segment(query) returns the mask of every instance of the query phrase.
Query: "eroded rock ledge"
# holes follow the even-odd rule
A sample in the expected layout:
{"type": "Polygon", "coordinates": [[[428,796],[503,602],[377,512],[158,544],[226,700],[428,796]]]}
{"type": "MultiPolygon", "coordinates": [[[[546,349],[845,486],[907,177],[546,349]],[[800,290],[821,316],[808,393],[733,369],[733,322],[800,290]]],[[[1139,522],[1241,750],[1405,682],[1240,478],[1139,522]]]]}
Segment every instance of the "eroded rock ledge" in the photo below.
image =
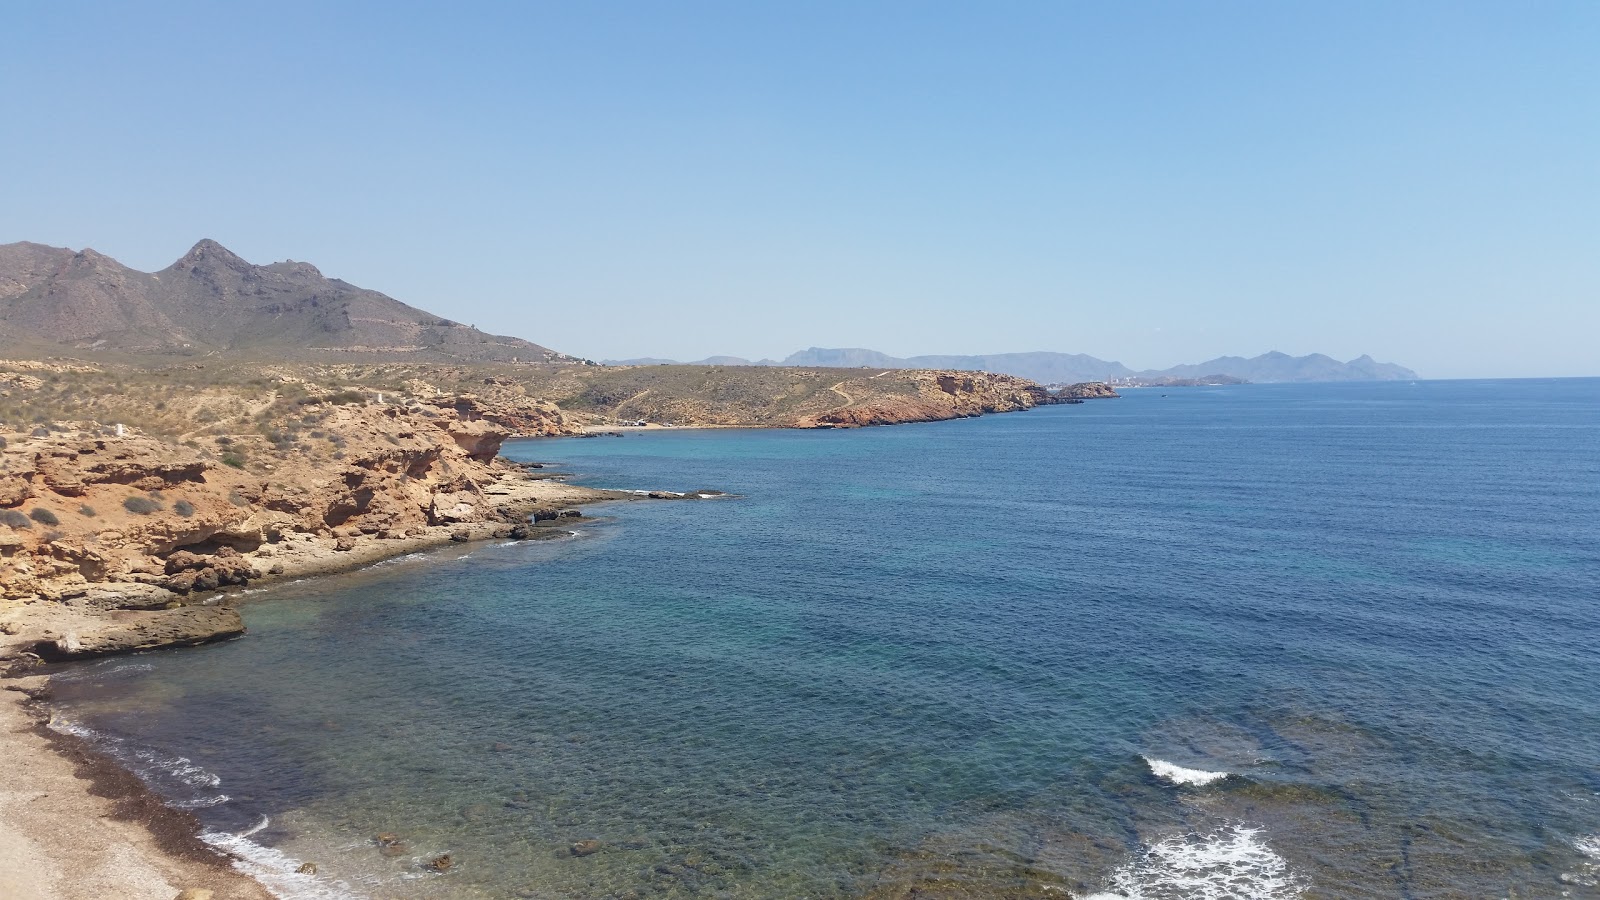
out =
{"type": "Polygon", "coordinates": [[[226,639],[244,631],[238,613],[218,601],[219,592],[260,581],[334,572],[445,543],[492,538],[528,539],[565,534],[564,521],[581,516],[575,505],[607,500],[648,499],[649,495],[578,488],[497,456],[509,432],[468,397],[405,405],[364,403],[314,405],[295,421],[329,443],[313,448],[281,438],[213,435],[222,463],[198,453],[199,442],[175,443],[136,434],[106,434],[93,427],[42,429],[0,444],[0,657],[30,652],[46,659],[69,659],[226,639]]]}

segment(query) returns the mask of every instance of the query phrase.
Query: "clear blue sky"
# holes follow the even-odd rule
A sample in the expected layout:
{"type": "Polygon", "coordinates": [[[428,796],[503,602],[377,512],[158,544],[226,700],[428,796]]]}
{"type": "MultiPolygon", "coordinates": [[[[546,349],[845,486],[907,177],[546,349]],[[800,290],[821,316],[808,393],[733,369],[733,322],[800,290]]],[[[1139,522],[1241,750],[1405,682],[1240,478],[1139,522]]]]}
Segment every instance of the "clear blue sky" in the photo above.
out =
{"type": "Polygon", "coordinates": [[[206,236],[259,263],[289,257],[435,312],[588,357],[781,356],[808,345],[870,347],[897,354],[1062,350],[1152,367],[1273,349],[1400,361],[1430,376],[1600,375],[1600,2],[1359,2],[639,3],[52,3],[11,0],[0,11],[0,238],[97,249],[141,269],[161,268],[206,236]]]}

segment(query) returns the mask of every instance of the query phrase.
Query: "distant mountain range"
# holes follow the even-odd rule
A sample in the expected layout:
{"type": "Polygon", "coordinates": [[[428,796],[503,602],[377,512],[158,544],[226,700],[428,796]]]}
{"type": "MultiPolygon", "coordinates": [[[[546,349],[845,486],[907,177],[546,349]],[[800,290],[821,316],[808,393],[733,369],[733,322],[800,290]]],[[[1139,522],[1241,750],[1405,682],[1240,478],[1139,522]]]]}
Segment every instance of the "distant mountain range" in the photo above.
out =
{"type": "Polygon", "coordinates": [[[434,361],[576,361],[572,358],[518,338],[492,335],[405,304],[383,294],[325,277],[315,266],[294,260],[254,266],[212,240],[202,240],[173,265],[154,273],[139,272],[91,249],[76,251],[25,242],[0,245],[0,350],[67,350],[149,355],[203,355],[225,351],[235,356],[285,359],[347,358],[434,361]]]}
{"type": "MultiPolygon", "coordinates": [[[[1118,362],[1104,361],[1088,355],[1047,352],[1008,353],[984,355],[929,355],[899,358],[868,349],[831,349],[814,347],[793,354],[781,361],[766,359],[755,361],[725,356],[712,357],[691,364],[731,366],[740,365],[900,369],[898,368],[979,370],[1020,376],[1045,384],[1065,384],[1093,381],[1132,383],[1158,383],[1219,377],[1259,383],[1404,380],[1417,378],[1416,372],[1396,364],[1380,363],[1365,355],[1344,363],[1322,354],[1295,357],[1275,351],[1251,358],[1228,356],[1190,365],[1178,365],[1167,369],[1136,371],[1118,362]]],[[[671,360],[647,358],[605,362],[609,365],[673,364],[671,360]]]]}

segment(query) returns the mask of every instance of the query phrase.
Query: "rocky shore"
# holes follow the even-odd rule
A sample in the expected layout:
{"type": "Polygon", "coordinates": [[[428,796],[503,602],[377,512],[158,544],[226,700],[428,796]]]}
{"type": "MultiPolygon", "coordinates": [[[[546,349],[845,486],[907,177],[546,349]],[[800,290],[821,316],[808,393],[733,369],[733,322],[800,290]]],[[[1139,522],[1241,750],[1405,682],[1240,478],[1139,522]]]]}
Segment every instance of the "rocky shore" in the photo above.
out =
{"type": "MultiPolygon", "coordinates": [[[[538,386],[472,372],[433,373],[445,389],[406,370],[290,370],[274,367],[230,373],[111,372],[88,365],[15,364],[0,389],[7,425],[0,425],[0,665],[9,670],[0,693],[0,754],[23,774],[0,792],[0,897],[116,897],[256,900],[269,895],[197,838],[193,817],[165,807],[134,777],[78,739],[46,729],[47,711],[26,699],[44,689],[33,669],[42,664],[239,638],[245,627],[235,605],[245,588],[342,571],[445,544],[491,539],[530,540],[562,536],[595,503],[693,500],[720,495],[714,491],[600,491],[566,484],[536,464],[517,464],[498,455],[509,437],[578,434],[651,396],[649,386],[589,412],[574,412],[532,395],[538,386]],[[366,385],[327,384],[330,377],[367,376],[366,385]]],[[[677,425],[838,428],[939,420],[1018,410],[1063,401],[1029,381],[979,372],[851,372],[758,372],[783,383],[746,386],[719,405],[702,401],[718,386],[655,391],[649,413],[677,425]],[[771,405],[784,392],[803,398],[790,407],[771,405]]]]}
{"type": "Polygon", "coordinates": [[[533,539],[564,534],[566,521],[582,516],[576,506],[601,501],[678,498],[665,493],[640,494],[579,488],[497,456],[509,430],[485,418],[468,402],[441,404],[306,404],[288,427],[309,428],[318,446],[277,435],[208,435],[209,449],[200,441],[172,442],[96,426],[61,427],[5,436],[0,471],[0,658],[60,660],[192,644],[238,636],[244,627],[222,594],[249,585],[340,571],[443,544],[492,538],[533,539]]]}
{"type": "Polygon", "coordinates": [[[48,729],[48,711],[29,699],[47,691],[46,678],[28,673],[42,663],[222,641],[245,633],[234,599],[243,587],[337,572],[437,546],[488,539],[534,540],[565,535],[587,503],[700,499],[718,492],[604,491],[568,485],[533,465],[516,464],[497,455],[511,430],[487,418],[471,397],[439,403],[308,403],[270,421],[267,428],[175,442],[93,423],[56,424],[26,433],[0,432],[0,665],[8,670],[0,689],[0,753],[14,773],[0,789],[0,896],[33,900],[117,897],[141,900],[266,900],[264,887],[232,869],[232,860],[200,841],[193,816],[164,806],[138,779],[80,739],[48,729]],[[283,440],[283,429],[298,429],[310,440],[283,440]]]}

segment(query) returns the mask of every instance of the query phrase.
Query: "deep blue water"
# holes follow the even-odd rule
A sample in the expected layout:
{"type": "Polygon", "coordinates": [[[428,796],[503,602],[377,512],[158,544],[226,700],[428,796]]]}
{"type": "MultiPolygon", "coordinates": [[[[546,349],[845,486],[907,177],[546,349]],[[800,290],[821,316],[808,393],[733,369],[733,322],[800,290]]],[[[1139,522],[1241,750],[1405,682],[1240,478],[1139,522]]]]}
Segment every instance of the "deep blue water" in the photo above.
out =
{"type": "Polygon", "coordinates": [[[713,430],[514,443],[508,457],[558,463],[598,487],[730,490],[737,499],[611,504],[569,541],[452,550],[252,596],[244,609],[251,634],[230,644],[75,667],[59,689],[63,718],[88,727],[221,833],[253,832],[253,842],[320,865],[321,876],[281,878],[284,890],[336,890],[379,897],[1026,896],[1423,898],[1600,896],[1600,379],[1277,386],[1129,391],[1124,399],[955,422],[840,432],[713,430]],[[458,863],[448,875],[422,875],[417,862],[445,851],[458,863]],[[370,838],[387,830],[407,841],[404,854],[382,857],[370,838]],[[589,837],[601,852],[575,859],[564,848],[589,837]]]}

